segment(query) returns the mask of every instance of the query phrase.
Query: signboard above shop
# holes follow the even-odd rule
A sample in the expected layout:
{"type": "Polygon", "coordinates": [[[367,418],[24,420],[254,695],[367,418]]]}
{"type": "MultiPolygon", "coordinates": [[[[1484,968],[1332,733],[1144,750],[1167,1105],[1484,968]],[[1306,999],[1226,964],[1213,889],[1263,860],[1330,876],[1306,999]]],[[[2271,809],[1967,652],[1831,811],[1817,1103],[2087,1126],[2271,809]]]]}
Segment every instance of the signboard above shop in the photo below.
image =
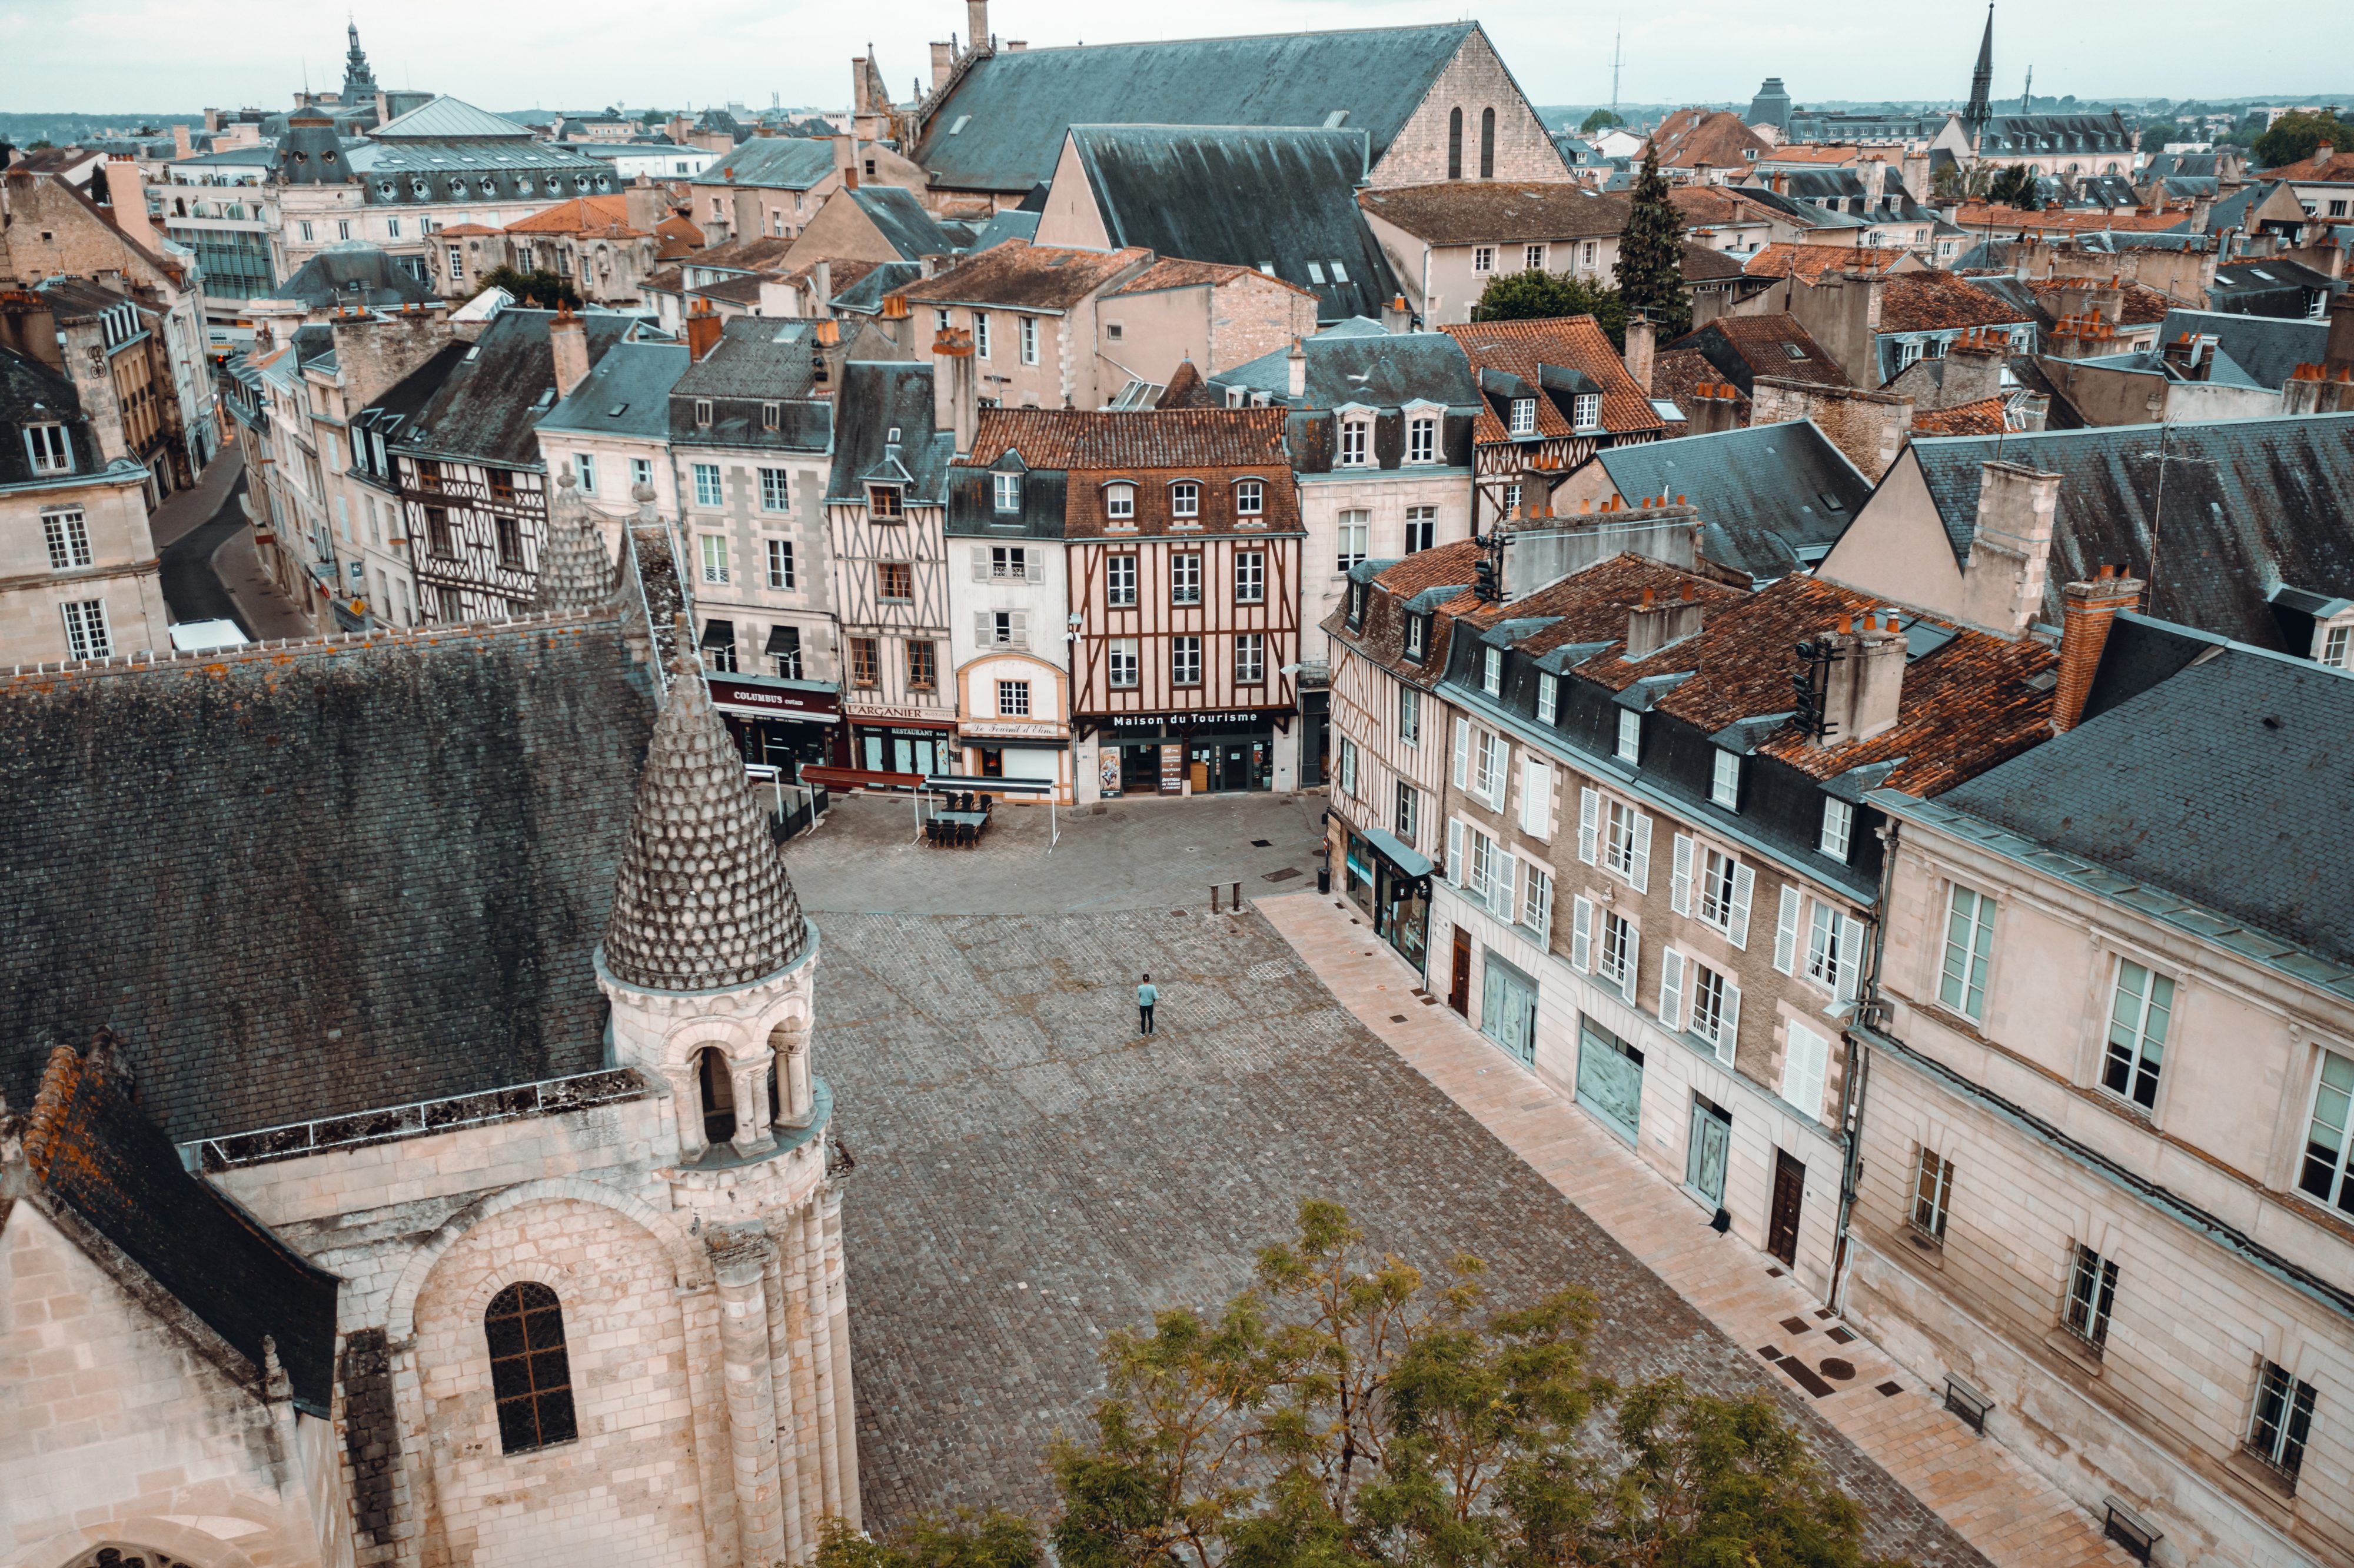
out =
{"type": "Polygon", "coordinates": [[[753,682],[736,678],[708,676],[705,681],[712,701],[722,711],[744,715],[772,716],[816,722],[836,722],[841,715],[838,692],[814,683],[753,682]]]}

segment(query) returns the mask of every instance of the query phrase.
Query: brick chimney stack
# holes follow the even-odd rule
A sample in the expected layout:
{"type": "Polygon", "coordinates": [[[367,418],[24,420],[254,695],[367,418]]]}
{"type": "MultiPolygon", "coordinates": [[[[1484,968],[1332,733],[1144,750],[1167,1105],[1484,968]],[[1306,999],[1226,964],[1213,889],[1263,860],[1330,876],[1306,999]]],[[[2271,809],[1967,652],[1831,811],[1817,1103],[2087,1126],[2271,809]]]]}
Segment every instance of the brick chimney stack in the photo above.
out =
{"type": "Polygon", "coordinates": [[[2072,582],[2063,587],[2063,617],[2059,664],[2051,722],[2054,733],[2066,733],[2080,722],[2112,623],[2118,611],[2139,609],[2146,586],[2141,579],[2118,575],[2115,566],[2102,565],[2094,580],[2072,582]]]}
{"type": "Polygon", "coordinates": [[[1289,398],[1301,398],[1306,395],[1307,358],[1299,339],[1294,337],[1287,359],[1287,391],[1289,398]]]}
{"type": "Polygon", "coordinates": [[[568,397],[590,371],[584,322],[567,307],[561,307],[548,327],[557,396],[559,399],[568,397]]]}
{"type": "Polygon", "coordinates": [[[690,363],[701,363],[723,338],[723,323],[707,302],[699,299],[692,302],[684,324],[686,342],[690,351],[690,363]]]}
{"type": "Polygon", "coordinates": [[[1628,374],[1648,398],[1651,395],[1656,345],[1656,325],[1639,312],[1629,316],[1625,326],[1624,363],[1628,374]]]}

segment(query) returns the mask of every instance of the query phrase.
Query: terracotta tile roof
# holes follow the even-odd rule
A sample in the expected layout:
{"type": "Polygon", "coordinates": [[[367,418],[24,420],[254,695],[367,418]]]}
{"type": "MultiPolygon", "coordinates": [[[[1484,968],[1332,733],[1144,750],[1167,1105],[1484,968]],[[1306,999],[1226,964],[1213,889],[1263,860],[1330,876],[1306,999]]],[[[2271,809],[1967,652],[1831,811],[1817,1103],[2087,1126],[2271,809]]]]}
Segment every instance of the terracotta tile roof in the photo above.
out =
{"type": "Polygon", "coordinates": [[[445,236],[470,237],[495,236],[504,233],[501,229],[478,224],[466,223],[449,226],[434,230],[438,234],[445,236]]]}
{"type": "Polygon", "coordinates": [[[695,258],[697,264],[748,271],[769,271],[780,268],[798,241],[771,236],[751,236],[736,238],[707,249],[695,258]]]}
{"type": "Polygon", "coordinates": [[[2032,321],[2022,310],[1947,271],[1925,270],[1889,276],[1883,283],[1880,333],[1897,333],[2009,324],[2032,321]]]}
{"type": "Polygon", "coordinates": [[[2103,208],[2021,210],[2012,207],[1978,202],[1964,204],[1956,209],[1953,221],[1966,231],[2005,238],[2026,233],[2043,231],[2096,232],[2165,232],[2188,228],[2191,211],[2188,206],[2169,207],[2160,212],[2138,211],[2111,213],[2103,208]]]}
{"type": "MultiPolygon", "coordinates": [[[[1724,384],[1723,373],[1697,349],[1673,348],[1659,350],[1653,365],[1652,397],[1672,400],[1689,419],[1695,413],[1694,391],[1703,385],[1724,384]]],[[[1739,420],[1745,426],[1749,417],[1750,398],[1734,387],[1739,420]]]]}
{"type": "MultiPolygon", "coordinates": [[[[832,293],[839,295],[864,278],[882,263],[860,259],[828,259],[829,284],[832,293]]],[[[778,281],[795,286],[806,284],[813,278],[817,262],[813,260],[783,273],[778,281]]]]}
{"type": "Polygon", "coordinates": [[[1040,311],[1066,312],[1094,292],[1153,260],[1151,252],[1140,247],[1106,252],[1059,247],[1042,247],[1016,239],[995,247],[906,291],[910,304],[970,304],[1040,311]]]}
{"type": "Polygon", "coordinates": [[[1766,157],[1773,148],[1732,112],[1694,107],[1677,111],[1666,118],[1649,139],[1649,144],[1658,148],[1662,167],[1690,168],[1704,164],[1713,167],[1745,168],[1755,160],[1745,154],[1766,157]]]}
{"type": "Polygon", "coordinates": [[[2317,149],[2317,157],[2264,170],[2264,178],[2297,183],[2354,183],[2354,153],[2338,152],[2331,154],[2324,163],[2318,159],[2322,149],[2317,149]]]}
{"type": "Polygon", "coordinates": [[[633,238],[642,232],[628,227],[627,197],[620,195],[576,197],[555,205],[506,226],[508,233],[576,234],[619,225],[622,234],[633,238]]]}
{"type": "Polygon", "coordinates": [[[2003,433],[2006,429],[2004,398],[1992,397],[1940,409],[1916,409],[1912,423],[1912,433],[1916,436],[1946,436],[2003,433]]]}
{"type": "Polygon", "coordinates": [[[1171,258],[1161,260],[1109,292],[1113,295],[1130,295],[1209,284],[1214,286],[1245,278],[1256,278],[1310,299],[1319,298],[1313,291],[1247,267],[1171,258]]]}
{"type": "Polygon", "coordinates": [[[1698,245],[1687,244],[1682,254],[1681,275],[1686,282],[1708,282],[1742,277],[1745,270],[1741,258],[1698,245]]]}
{"type": "MultiPolygon", "coordinates": [[[[1459,619],[1483,628],[1509,619],[1558,618],[1553,622],[1513,644],[1534,655],[1572,644],[1601,642],[1622,645],[1628,627],[1627,613],[1642,602],[1647,592],[1660,600],[1689,597],[1714,609],[1749,598],[1748,589],[1733,587],[1646,556],[1626,553],[1506,603],[1483,605],[1459,613],[1459,619]]],[[[1631,670],[1606,649],[1600,661],[1631,670]]],[[[1674,668],[1672,649],[1663,668],[1674,668]]]]}
{"type": "Polygon", "coordinates": [[[967,466],[986,467],[1013,449],[1030,467],[1067,470],[1187,470],[1210,467],[1289,467],[1283,438],[1287,409],[1265,408],[1111,412],[1064,409],[981,408],[967,466]]]}
{"type": "Polygon", "coordinates": [[[1851,380],[1792,313],[1777,313],[1761,315],[1720,317],[1677,343],[1678,347],[1691,344],[1711,332],[1722,337],[1750,368],[1750,373],[1834,387],[1850,387],[1851,380]]]}
{"type": "MultiPolygon", "coordinates": [[[[2136,281],[2113,276],[2109,285],[2124,291],[2119,325],[2161,324],[2169,312],[2182,307],[2164,293],[2136,281]]],[[[2073,287],[2081,288],[2086,280],[2054,278],[2027,281],[2027,285],[2046,313],[2056,321],[2061,313],[2058,305],[2061,292],[2073,287]]]]}
{"type": "Polygon", "coordinates": [[[672,265],[646,277],[640,285],[642,291],[684,292],[684,268],[672,265]]]}
{"type": "Polygon", "coordinates": [[[1466,538],[1412,554],[1373,577],[1362,626],[1352,630],[1346,624],[1346,603],[1325,619],[1324,629],[1336,641],[1388,669],[1402,681],[1426,690],[1434,687],[1444,674],[1454,620],[1450,613],[1431,614],[1423,659],[1410,662],[1404,657],[1405,603],[1431,588],[1459,587],[1465,591],[1445,601],[1447,610],[1470,608],[1469,589],[1481,546],[1466,538]]]}
{"type": "Polygon", "coordinates": [[[1809,244],[1778,241],[1768,244],[1747,260],[1744,270],[1752,277],[1778,278],[1795,275],[1809,284],[1833,271],[1859,271],[1884,277],[1907,254],[1900,248],[1809,244]]]}
{"type": "Polygon", "coordinates": [[[680,259],[704,249],[704,240],[701,228],[684,217],[673,216],[663,219],[656,226],[655,233],[661,241],[657,259],[666,261],[680,259]]]}
{"type": "MultiPolygon", "coordinates": [[[[1604,429],[1614,435],[1662,430],[1666,426],[1630,376],[1599,324],[1590,316],[1446,326],[1476,371],[1500,370],[1517,376],[1532,387],[1540,386],[1542,366],[1577,370],[1602,387],[1604,429]]],[[[1563,439],[1574,434],[1570,420],[1549,397],[1537,397],[1538,434],[1563,439]]],[[[1474,424],[1474,442],[1510,442],[1512,438],[1494,408],[1485,400],[1474,424]]]]}
{"type": "MultiPolygon", "coordinates": [[[[1867,149],[1852,144],[1819,144],[1784,143],[1759,156],[1760,166],[1792,164],[1838,166],[1864,162],[1867,149]]],[[[1888,150],[1882,149],[1883,157],[1888,150]]]]}
{"type": "Polygon", "coordinates": [[[1359,205],[1365,210],[1432,244],[1507,243],[1617,235],[1625,228],[1631,203],[1623,196],[1593,194],[1573,182],[1453,181],[1359,192],[1359,205]]]}

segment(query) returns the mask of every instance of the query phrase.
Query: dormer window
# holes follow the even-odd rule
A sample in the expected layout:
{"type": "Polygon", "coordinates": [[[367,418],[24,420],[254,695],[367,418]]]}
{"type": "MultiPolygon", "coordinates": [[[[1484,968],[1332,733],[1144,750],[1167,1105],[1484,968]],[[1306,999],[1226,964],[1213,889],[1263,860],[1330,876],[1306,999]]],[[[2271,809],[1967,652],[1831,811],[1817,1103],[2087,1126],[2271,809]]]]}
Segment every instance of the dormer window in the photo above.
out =
{"type": "Polygon", "coordinates": [[[1406,658],[1418,662],[1424,659],[1426,641],[1428,616],[1416,614],[1405,617],[1404,652],[1406,658]]]}
{"type": "Polygon", "coordinates": [[[1503,661],[1502,650],[1491,647],[1483,650],[1482,689],[1490,696],[1500,696],[1501,693],[1503,661]]]}
{"type": "Polygon", "coordinates": [[[1366,585],[1362,582],[1352,582],[1349,592],[1347,616],[1347,623],[1352,630],[1361,629],[1363,622],[1367,594],[1366,585]]]}
{"type": "Polygon", "coordinates": [[[903,492],[900,485],[875,483],[867,485],[869,515],[872,520],[879,522],[896,522],[904,520],[903,492]]]}
{"type": "Polygon", "coordinates": [[[1430,417],[1417,417],[1408,422],[1407,462],[1415,464],[1427,464],[1436,461],[1437,418],[1430,417]]]}
{"type": "Polygon", "coordinates": [[[1020,475],[1013,473],[993,474],[993,503],[995,511],[1002,514],[1018,513],[1021,509],[1021,489],[1020,475]]]}
{"type": "Polygon", "coordinates": [[[68,430],[61,423],[27,425],[23,433],[32,470],[35,474],[62,474],[73,471],[73,460],[68,430]]]}
{"type": "Polygon", "coordinates": [[[695,422],[698,429],[708,429],[712,427],[714,415],[712,400],[707,399],[695,399],[695,422]]]}
{"type": "Polygon", "coordinates": [[[1618,715],[1616,754],[1619,759],[1634,764],[1639,764],[1642,725],[1640,714],[1631,709],[1621,709],[1618,715]]]}
{"type": "Polygon", "coordinates": [[[1170,487],[1172,515],[1178,518],[1198,518],[1200,507],[1200,487],[1198,483],[1188,481],[1173,482],[1170,487]]]}
{"type": "Polygon", "coordinates": [[[1711,797],[1712,803],[1728,810],[1737,811],[1740,800],[1741,758],[1737,753],[1720,748],[1713,753],[1711,797]]]}
{"type": "Polygon", "coordinates": [[[1235,491],[1235,511],[1238,516],[1260,516],[1264,509],[1264,487],[1262,482],[1253,479],[1236,481],[1235,491]]]}
{"type": "Polygon", "coordinates": [[[1532,397],[1512,398],[1510,405],[1510,433],[1516,438],[1533,435],[1537,429],[1536,400],[1532,397]]]}
{"type": "Polygon", "coordinates": [[[762,411],[763,429],[772,432],[779,430],[780,424],[780,403],[774,401],[768,401],[763,403],[762,411]]]}
{"type": "Polygon", "coordinates": [[[1125,482],[1114,482],[1105,488],[1105,507],[1107,518],[1116,522],[1132,523],[1135,514],[1135,485],[1125,482]]]}
{"type": "Polygon", "coordinates": [[[1573,418],[1575,429],[1582,431],[1598,429],[1601,425],[1602,399],[1600,394],[1587,393],[1575,396],[1573,399],[1573,418]]]}
{"type": "Polygon", "coordinates": [[[1351,419],[1342,423],[1340,456],[1340,465],[1351,467],[1366,465],[1368,459],[1369,439],[1369,423],[1361,419],[1351,419]]]}

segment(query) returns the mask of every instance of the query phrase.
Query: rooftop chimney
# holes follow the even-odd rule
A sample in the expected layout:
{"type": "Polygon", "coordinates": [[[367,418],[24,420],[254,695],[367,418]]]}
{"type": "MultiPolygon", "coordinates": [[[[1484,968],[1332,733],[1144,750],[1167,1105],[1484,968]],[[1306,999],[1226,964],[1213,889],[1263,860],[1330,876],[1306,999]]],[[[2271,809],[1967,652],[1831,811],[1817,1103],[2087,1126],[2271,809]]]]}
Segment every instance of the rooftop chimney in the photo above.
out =
{"type": "Polygon", "coordinates": [[[1639,604],[1629,611],[1625,660],[1636,662],[1669,645],[1697,634],[1702,630],[1704,607],[1695,599],[1691,583],[1685,583],[1679,599],[1659,601],[1652,589],[1644,588],[1639,604]]]}
{"type": "Polygon", "coordinates": [[[1306,393],[1307,358],[1299,339],[1295,336],[1287,358],[1287,395],[1293,398],[1304,397],[1306,393]]]}
{"type": "Polygon", "coordinates": [[[986,48],[991,37],[989,30],[988,0],[967,0],[968,16],[968,34],[971,50],[978,51],[986,48]]]}
{"type": "Polygon", "coordinates": [[[813,263],[811,282],[813,315],[823,316],[832,314],[832,294],[830,260],[820,259],[813,263]]]}
{"type": "Polygon", "coordinates": [[[1628,372],[1647,397],[1651,396],[1656,343],[1656,327],[1644,313],[1638,312],[1629,316],[1626,323],[1624,360],[1628,372]]]}
{"type": "Polygon", "coordinates": [[[548,327],[557,395],[559,399],[567,397],[588,374],[590,368],[584,322],[567,308],[561,308],[548,327]]]}
{"type": "Polygon", "coordinates": [[[929,44],[932,86],[934,91],[945,85],[953,70],[955,59],[955,43],[951,40],[945,42],[936,41],[929,44]]]}
{"type": "Polygon", "coordinates": [[[811,343],[811,376],[813,387],[822,395],[831,396],[839,390],[846,352],[841,323],[830,318],[815,322],[809,330],[811,343]]]}
{"type": "Polygon", "coordinates": [[[2042,608],[2062,477],[2010,462],[1989,461],[1982,464],[1978,512],[1970,553],[1964,568],[1963,618],[2004,638],[2021,638],[2042,608]]]}
{"type": "Polygon", "coordinates": [[[720,342],[724,334],[722,323],[706,301],[698,299],[692,302],[684,323],[686,341],[692,363],[699,363],[705,359],[720,342]]]}
{"type": "Polygon", "coordinates": [[[2119,611],[2138,609],[2146,585],[2140,579],[2118,575],[2114,566],[2102,565],[2094,580],[2072,582],[2063,587],[2063,615],[2058,672],[2051,721],[2053,733],[2064,733],[2079,724],[2114,618],[2119,611]]]}
{"type": "Polygon", "coordinates": [[[152,250],[161,249],[148,215],[147,206],[136,163],[126,154],[110,154],[103,167],[106,191],[117,228],[128,241],[152,250]]]}
{"type": "Polygon", "coordinates": [[[1384,306],[1381,320],[1385,332],[1394,334],[1405,334],[1413,331],[1413,314],[1404,295],[1400,293],[1395,295],[1384,306]]]}
{"type": "Polygon", "coordinates": [[[970,452],[976,430],[978,406],[973,338],[970,330],[951,328],[937,333],[932,348],[935,363],[936,428],[951,429],[955,434],[955,452],[960,456],[970,452]]]}
{"type": "Polygon", "coordinates": [[[1840,630],[1821,640],[1831,644],[1838,654],[1828,666],[1823,713],[1826,728],[1819,744],[1832,747],[1847,742],[1871,739],[1894,727],[1898,721],[1907,648],[1898,618],[1892,614],[1883,621],[1869,613],[1859,623],[1842,616],[1840,630]]]}
{"type": "Polygon", "coordinates": [[[1703,382],[1695,386],[1688,396],[1689,404],[1686,435],[1704,435],[1740,428],[1738,389],[1729,383],[1703,382]]]}

